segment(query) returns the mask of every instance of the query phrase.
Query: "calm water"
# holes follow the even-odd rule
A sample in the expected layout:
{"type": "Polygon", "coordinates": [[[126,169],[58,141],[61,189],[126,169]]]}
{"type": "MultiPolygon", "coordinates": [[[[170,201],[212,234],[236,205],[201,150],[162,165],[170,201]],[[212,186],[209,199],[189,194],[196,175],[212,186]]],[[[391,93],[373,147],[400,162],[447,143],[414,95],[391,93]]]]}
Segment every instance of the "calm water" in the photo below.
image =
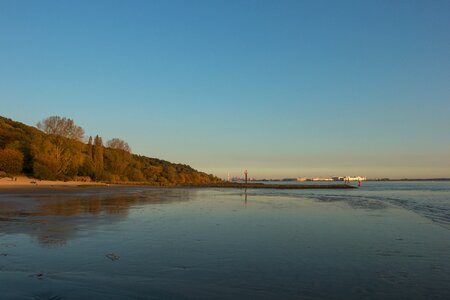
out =
{"type": "Polygon", "coordinates": [[[353,190],[247,190],[188,189],[112,188],[66,191],[39,190],[34,192],[0,190],[0,299],[7,299],[302,299],[450,299],[450,182],[366,182],[362,188],[353,190]]]}

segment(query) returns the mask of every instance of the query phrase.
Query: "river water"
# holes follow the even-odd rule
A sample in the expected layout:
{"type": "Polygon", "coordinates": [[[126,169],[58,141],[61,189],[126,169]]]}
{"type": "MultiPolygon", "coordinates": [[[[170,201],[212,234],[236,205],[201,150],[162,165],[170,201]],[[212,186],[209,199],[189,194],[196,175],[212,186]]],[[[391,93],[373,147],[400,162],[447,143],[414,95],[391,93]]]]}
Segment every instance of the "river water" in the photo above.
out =
{"type": "Polygon", "coordinates": [[[347,190],[302,190],[176,189],[133,187],[125,188],[101,188],[68,190],[46,189],[0,190],[0,299],[279,299],[450,299],[450,182],[364,182],[363,188],[347,190]]]}

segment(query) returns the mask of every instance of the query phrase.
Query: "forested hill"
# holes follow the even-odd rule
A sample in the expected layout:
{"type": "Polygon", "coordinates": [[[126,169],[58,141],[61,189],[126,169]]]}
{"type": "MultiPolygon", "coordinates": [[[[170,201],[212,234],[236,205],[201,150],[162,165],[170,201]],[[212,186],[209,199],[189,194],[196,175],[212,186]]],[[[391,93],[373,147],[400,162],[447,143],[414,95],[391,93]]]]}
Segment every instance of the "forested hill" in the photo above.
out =
{"type": "Polygon", "coordinates": [[[217,177],[196,170],[187,165],[181,164],[174,164],[163,160],[132,154],[130,148],[127,143],[119,139],[112,139],[104,145],[100,136],[85,138],[83,128],[74,124],[73,120],[54,116],[46,119],[38,123],[38,128],[29,126],[0,116],[0,176],[23,174],[40,179],[58,180],[69,180],[73,179],[101,181],[115,183],[137,182],[161,186],[189,184],[199,184],[212,183],[220,181],[217,177]]]}

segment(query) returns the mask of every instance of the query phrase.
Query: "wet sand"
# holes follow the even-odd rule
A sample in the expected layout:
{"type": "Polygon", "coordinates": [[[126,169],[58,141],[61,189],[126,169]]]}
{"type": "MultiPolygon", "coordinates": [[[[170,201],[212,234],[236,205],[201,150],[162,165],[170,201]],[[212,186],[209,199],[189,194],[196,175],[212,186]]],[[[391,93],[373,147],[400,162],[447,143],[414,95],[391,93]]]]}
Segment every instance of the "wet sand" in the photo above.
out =
{"type": "MultiPolygon", "coordinates": [[[[394,205],[389,201],[404,194],[403,189],[396,194],[389,191],[377,192],[375,197],[361,189],[339,190],[250,190],[246,193],[240,189],[113,187],[57,189],[52,188],[0,190],[0,294],[3,299],[251,299],[447,299],[450,294],[450,231],[432,219],[424,217],[402,206],[394,205]],[[380,199],[382,193],[388,201],[380,199]]],[[[445,190],[435,194],[445,198],[445,190]]]]}

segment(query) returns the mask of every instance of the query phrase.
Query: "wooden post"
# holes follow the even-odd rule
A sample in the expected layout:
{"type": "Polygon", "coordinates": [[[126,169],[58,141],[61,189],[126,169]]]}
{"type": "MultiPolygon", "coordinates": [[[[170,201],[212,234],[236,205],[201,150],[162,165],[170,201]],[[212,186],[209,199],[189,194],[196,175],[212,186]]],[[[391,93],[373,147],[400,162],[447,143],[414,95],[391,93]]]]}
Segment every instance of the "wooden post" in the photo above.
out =
{"type": "Polygon", "coordinates": [[[248,172],[246,169],[244,173],[245,177],[245,183],[247,186],[248,176],[248,172]]]}

